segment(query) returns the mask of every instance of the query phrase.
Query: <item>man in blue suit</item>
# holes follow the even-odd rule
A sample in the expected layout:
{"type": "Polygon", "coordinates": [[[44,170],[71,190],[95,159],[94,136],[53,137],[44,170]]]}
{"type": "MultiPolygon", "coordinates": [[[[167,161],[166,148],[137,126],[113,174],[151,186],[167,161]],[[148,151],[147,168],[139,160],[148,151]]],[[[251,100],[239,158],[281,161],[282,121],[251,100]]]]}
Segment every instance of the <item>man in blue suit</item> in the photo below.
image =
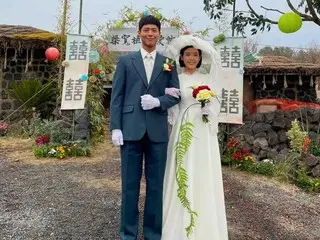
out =
{"type": "Polygon", "coordinates": [[[112,131],[112,140],[114,145],[121,146],[122,202],[120,236],[120,240],[136,240],[138,235],[138,203],[144,158],[144,164],[146,183],[146,198],[145,202],[143,231],[145,240],[160,240],[162,228],[162,207],[163,181],[167,156],[168,132],[167,109],[178,103],[180,99],[167,94],[166,91],[176,91],[180,88],[176,68],[163,70],[163,67],[167,59],[163,56],[156,52],[156,46],[160,36],[161,24],[154,16],[148,15],[140,20],[138,33],[142,43],[141,50],[125,56],[120,56],[113,80],[110,111],[110,127],[112,131]]]}

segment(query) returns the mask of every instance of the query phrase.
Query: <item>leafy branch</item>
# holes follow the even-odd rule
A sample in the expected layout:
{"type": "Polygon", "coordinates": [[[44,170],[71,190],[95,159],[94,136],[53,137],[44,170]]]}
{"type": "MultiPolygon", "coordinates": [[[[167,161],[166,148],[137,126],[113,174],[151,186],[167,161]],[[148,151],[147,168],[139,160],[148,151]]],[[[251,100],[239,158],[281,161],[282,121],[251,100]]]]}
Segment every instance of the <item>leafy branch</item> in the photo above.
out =
{"type": "Polygon", "coordinates": [[[184,160],[188,150],[192,142],[194,124],[187,122],[180,126],[180,130],[179,135],[180,140],[177,141],[174,147],[175,152],[176,172],[176,179],[178,187],[177,191],[178,197],[183,207],[187,210],[190,215],[190,221],[189,225],[185,228],[188,238],[193,231],[195,225],[195,218],[197,215],[197,213],[191,209],[190,201],[187,196],[187,192],[188,186],[187,184],[188,180],[188,176],[186,171],[182,164],[184,160]]]}
{"type": "MultiPolygon", "coordinates": [[[[270,30],[272,25],[278,24],[278,21],[269,18],[265,15],[260,14],[257,10],[252,7],[250,0],[245,0],[248,10],[249,11],[236,11],[235,15],[230,24],[231,24],[238,34],[239,33],[245,36],[245,31],[246,27],[251,26],[251,34],[253,35],[260,31],[270,30]]],[[[302,19],[302,21],[310,21],[320,26],[320,0],[301,0],[297,7],[292,4],[291,0],[282,0],[286,2],[291,11],[299,15],[302,19]],[[304,12],[300,10],[300,8],[304,8],[304,12]]],[[[204,11],[209,15],[210,19],[219,19],[226,14],[226,8],[233,5],[236,0],[203,0],[204,6],[204,11]]],[[[259,6],[267,12],[270,11],[277,12],[283,15],[283,12],[278,9],[269,8],[264,6],[259,6]]]]}
{"type": "MultiPolygon", "coordinates": [[[[96,36],[103,39],[108,42],[108,40],[110,37],[109,30],[116,28],[120,29],[125,27],[132,28],[137,28],[139,21],[145,14],[149,14],[155,16],[160,21],[162,26],[165,27],[174,28],[178,30],[180,34],[186,33],[188,26],[178,14],[177,11],[174,11],[174,16],[168,17],[164,16],[161,12],[161,8],[150,7],[146,6],[146,11],[142,12],[141,10],[137,10],[131,7],[125,6],[119,11],[119,16],[116,20],[112,20],[98,26],[94,36],[96,36]]],[[[207,28],[196,31],[194,35],[201,37],[208,37],[211,28],[207,28]]]]}

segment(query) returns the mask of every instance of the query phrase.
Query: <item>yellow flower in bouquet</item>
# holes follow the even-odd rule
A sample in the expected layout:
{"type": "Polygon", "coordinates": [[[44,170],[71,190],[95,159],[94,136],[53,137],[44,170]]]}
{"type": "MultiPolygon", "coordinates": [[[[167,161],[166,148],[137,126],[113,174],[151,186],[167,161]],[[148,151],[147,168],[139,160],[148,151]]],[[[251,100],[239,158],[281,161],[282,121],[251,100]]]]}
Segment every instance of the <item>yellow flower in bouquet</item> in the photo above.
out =
{"type": "MultiPolygon", "coordinates": [[[[211,98],[216,96],[214,92],[211,90],[209,86],[205,85],[199,85],[201,86],[196,85],[191,88],[193,89],[192,96],[201,104],[201,108],[204,108],[207,102],[208,103],[209,103],[211,98]]],[[[209,122],[208,115],[209,114],[203,113],[202,116],[203,121],[206,123],[208,123],[209,122]]]]}
{"type": "Polygon", "coordinates": [[[215,96],[214,92],[210,90],[206,89],[202,90],[200,90],[196,97],[196,100],[199,101],[208,101],[210,98],[215,96]]]}

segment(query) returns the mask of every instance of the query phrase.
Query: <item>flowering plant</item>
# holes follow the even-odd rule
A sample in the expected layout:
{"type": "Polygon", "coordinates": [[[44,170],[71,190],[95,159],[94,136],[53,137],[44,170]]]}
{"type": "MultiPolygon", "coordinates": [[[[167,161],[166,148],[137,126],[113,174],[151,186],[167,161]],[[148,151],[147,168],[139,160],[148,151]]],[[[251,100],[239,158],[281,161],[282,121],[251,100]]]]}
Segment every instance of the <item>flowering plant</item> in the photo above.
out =
{"type": "Polygon", "coordinates": [[[60,158],[61,159],[66,157],[67,155],[66,151],[66,147],[64,146],[59,146],[57,147],[56,148],[57,154],[57,158],[60,158]]]}
{"type": "Polygon", "coordinates": [[[227,155],[231,156],[231,161],[235,163],[254,163],[255,161],[254,157],[252,156],[248,150],[240,146],[240,144],[236,138],[232,137],[230,137],[227,143],[227,147],[226,151],[227,155]]]}
{"type": "Polygon", "coordinates": [[[77,144],[72,144],[71,146],[65,145],[60,145],[55,148],[51,148],[51,149],[48,153],[49,156],[56,157],[60,159],[65,158],[69,156],[76,156],[77,154],[77,148],[78,150],[77,144]]]}
{"type": "Polygon", "coordinates": [[[238,161],[239,162],[243,161],[250,162],[254,162],[254,159],[251,155],[248,150],[243,148],[239,148],[237,151],[232,154],[232,157],[234,161],[238,161]]]}
{"type": "Polygon", "coordinates": [[[84,142],[78,141],[74,142],[74,141],[70,142],[66,142],[62,144],[52,143],[45,144],[40,146],[36,146],[33,151],[34,155],[37,157],[54,157],[59,159],[63,159],[68,157],[85,156],[90,156],[91,152],[91,147],[84,142]]]}
{"type": "MultiPolygon", "coordinates": [[[[216,94],[206,85],[199,85],[201,86],[196,85],[192,87],[193,91],[192,94],[195,99],[200,102],[202,110],[205,107],[206,103],[209,103],[211,98],[216,96],[216,94]]],[[[208,116],[208,112],[204,111],[202,111],[202,118],[203,122],[208,123],[209,121],[208,116]]]]}
{"type": "Polygon", "coordinates": [[[0,123],[0,136],[5,136],[7,134],[8,128],[8,124],[6,123],[0,123]]]}
{"type": "Polygon", "coordinates": [[[291,128],[287,131],[287,135],[289,139],[289,141],[290,147],[293,152],[301,153],[303,152],[304,142],[308,134],[307,132],[302,130],[300,126],[299,122],[296,118],[295,120],[291,122],[291,128]]]}
{"type": "Polygon", "coordinates": [[[311,140],[307,135],[304,139],[302,150],[302,151],[305,155],[308,151],[310,146],[311,140]]]}
{"type": "Polygon", "coordinates": [[[41,136],[37,137],[35,141],[36,141],[37,146],[41,146],[45,144],[49,143],[50,139],[48,136],[41,136]]]}
{"type": "Polygon", "coordinates": [[[166,71],[171,72],[173,70],[174,66],[174,60],[170,60],[167,58],[163,65],[163,71],[166,71]]]}

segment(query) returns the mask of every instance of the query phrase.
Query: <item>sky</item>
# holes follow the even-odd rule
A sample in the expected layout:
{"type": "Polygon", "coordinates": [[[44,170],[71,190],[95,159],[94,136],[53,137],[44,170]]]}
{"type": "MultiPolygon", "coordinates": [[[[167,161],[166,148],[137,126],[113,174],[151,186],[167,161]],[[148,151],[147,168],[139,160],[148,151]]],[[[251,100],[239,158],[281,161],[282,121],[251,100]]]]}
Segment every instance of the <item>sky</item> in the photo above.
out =
{"type": "MultiPolygon", "coordinates": [[[[216,26],[203,10],[204,5],[202,0],[185,1],[185,0],[110,0],[83,0],[83,34],[89,34],[95,31],[97,26],[109,20],[117,19],[120,10],[124,5],[132,7],[136,10],[144,11],[146,6],[160,8],[164,16],[169,17],[173,17],[176,13],[186,22],[193,22],[188,26],[188,30],[195,31],[205,29],[207,26],[216,29],[216,26]]],[[[0,13],[0,24],[24,25],[31,26],[50,31],[54,31],[57,24],[57,19],[61,5],[61,0],[0,0],[1,4],[0,13]]],[[[304,23],[302,27],[298,32],[291,34],[285,34],[280,32],[277,26],[273,26],[271,31],[257,34],[254,38],[263,48],[265,45],[276,46],[284,46],[300,48],[307,48],[313,43],[320,43],[320,27],[313,23],[304,23]]],[[[278,9],[284,12],[288,12],[289,8],[286,4],[286,0],[251,0],[253,6],[260,14],[265,15],[275,20],[279,18],[280,14],[275,12],[270,12],[260,8],[262,6],[269,8],[278,9]]],[[[71,19],[74,23],[74,27],[70,30],[75,34],[78,29],[78,16],[80,0],[72,0],[71,19]]],[[[237,0],[236,10],[246,10],[245,0],[237,0]]],[[[211,38],[218,34],[214,29],[211,33],[211,38]]],[[[292,0],[292,4],[296,5],[300,0],[292,0]]],[[[252,38],[249,33],[247,37],[252,38]]]]}

